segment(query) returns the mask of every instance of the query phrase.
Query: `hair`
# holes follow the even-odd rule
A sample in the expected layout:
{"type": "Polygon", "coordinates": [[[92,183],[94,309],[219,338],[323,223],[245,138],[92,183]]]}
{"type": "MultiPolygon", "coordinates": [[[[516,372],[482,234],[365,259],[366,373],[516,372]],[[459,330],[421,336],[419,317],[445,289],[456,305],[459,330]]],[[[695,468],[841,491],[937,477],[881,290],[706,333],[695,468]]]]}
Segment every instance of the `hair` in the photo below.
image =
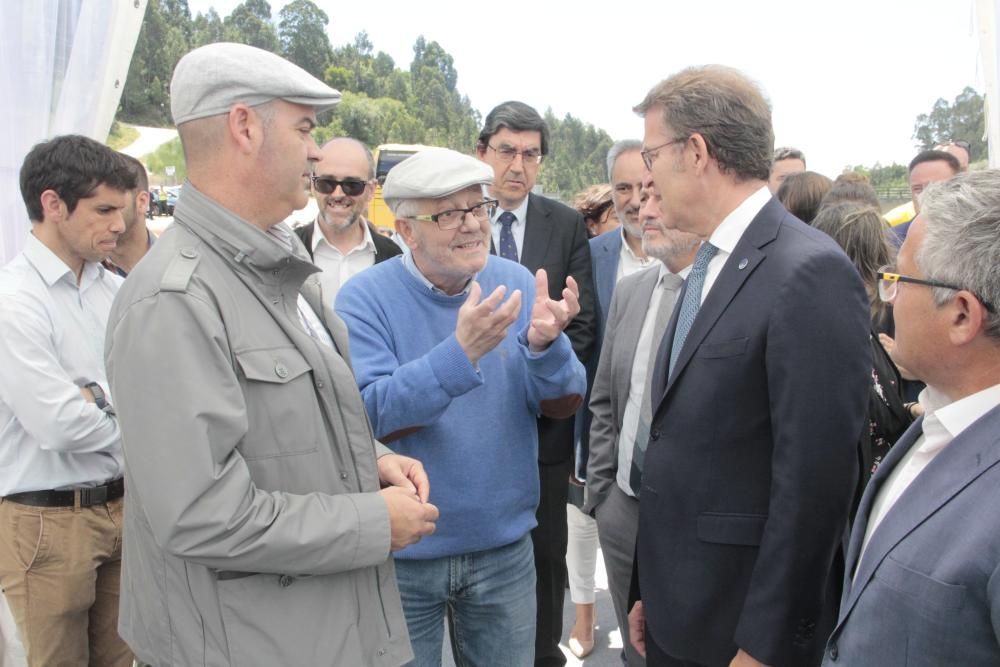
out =
{"type": "Polygon", "coordinates": [[[873,319],[880,317],[885,313],[885,304],[873,296],[877,293],[877,273],[881,267],[893,264],[894,253],[886,238],[887,224],[882,218],[879,209],[861,202],[852,202],[848,201],[822,207],[812,225],[835,240],[854,264],[869,292],[873,319]]]}
{"type": "Polygon", "coordinates": [[[878,209],[882,206],[876,192],[864,175],[853,171],[841,173],[835,180],[831,188],[824,197],[820,205],[821,210],[827,206],[847,202],[860,202],[878,209]]]}
{"type": "Polygon", "coordinates": [[[148,191],[149,187],[148,174],[144,165],[136,158],[125,154],[121,154],[124,159],[128,164],[136,182],[135,190],[139,192],[148,191]]]}
{"type": "Polygon", "coordinates": [[[478,137],[477,144],[477,149],[485,151],[491,138],[504,127],[518,132],[529,131],[539,131],[541,136],[541,151],[544,156],[548,153],[549,131],[545,122],[535,109],[525,103],[517,101],[508,101],[500,104],[490,111],[484,122],[484,126],[478,137]]]}
{"type": "Polygon", "coordinates": [[[643,116],[654,110],[661,110],[663,122],[680,138],[698,133],[704,138],[710,156],[715,159],[723,173],[731,174],[741,181],[756,179],[766,181],[770,175],[774,140],[770,104],[755,83],[735,69],[718,65],[709,65],[685,69],[656,85],[633,111],[643,116]]]}
{"type": "Polygon", "coordinates": [[[101,184],[116,190],[130,191],[136,188],[136,180],[131,167],[123,155],[92,139],[79,135],[63,135],[35,145],[25,158],[20,171],[20,188],[29,218],[34,222],[42,222],[44,217],[41,201],[42,192],[53,190],[66,204],[69,213],[73,212],[81,199],[90,198],[101,184]]]}
{"type": "Polygon", "coordinates": [[[617,160],[622,154],[632,151],[641,151],[642,147],[641,141],[632,139],[628,139],[615,142],[608,151],[606,160],[608,179],[610,183],[613,179],[613,169],[617,160]]]}
{"type": "Polygon", "coordinates": [[[912,159],[908,167],[908,173],[912,173],[915,167],[922,163],[936,161],[943,161],[949,164],[953,172],[957,174],[961,171],[961,165],[957,158],[953,155],[944,151],[936,150],[924,150],[912,159]]]}
{"type": "MultiPolygon", "coordinates": [[[[915,255],[915,261],[929,280],[955,285],[972,292],[994,307],[994,312],[988,312],[984,328],[985,334],[995,342],[1000,343],[1000,275],[997,269],[1000,264],[1000,170],[992,169],[973,172],[965,172],[948,181],[930,184],[924,191],[921,201],[921,213],[926,223],[924,242],[915,255]]],[[[940,306],[954,296],[954,291],[946,288],[933,288],[935,302],[940,306]]]]}
{"type": "Polygon", "coordinates": [[[775,195],[787,210],[804,222],[811,223],[816,216],[824,197],[830,190],[833,183],[827,176],[814,172],[806,171],[788,175],[778,189],[775,195]]]}
{"type": "Polygon", "coordinates": [[[805,166],[806,160],[804,153],[800,150],[793,147],[779,147],[774,150],[772,164],[781,160],[794,159],[801,160],[805,166]]]}
{"type": "Polygon", "coordinates": [[[362,150],[368,163],[368,180],[375,179],[375,162],[374,157],[370,149],[362,142],[352,137],[343,136],[334,138],[326,142],[320,149],[324,151],[327,147],[336,142],[348,142],[357,146],[362,150]]]}
{"type": "Polygon", "coordinates": [[[574,197],[573,206],[584,218],[599,222],[599,218],[612,204],[612,187],[608,184],[593,185],[581,192],[574,197]]]}
{"type": "Polygon", "coordinates": [[[408,218],[419,215],[420,202],[424,200],[416,199],[396,199],[394,200],[387,200],[386,203],[396,218],[408,218]]]}

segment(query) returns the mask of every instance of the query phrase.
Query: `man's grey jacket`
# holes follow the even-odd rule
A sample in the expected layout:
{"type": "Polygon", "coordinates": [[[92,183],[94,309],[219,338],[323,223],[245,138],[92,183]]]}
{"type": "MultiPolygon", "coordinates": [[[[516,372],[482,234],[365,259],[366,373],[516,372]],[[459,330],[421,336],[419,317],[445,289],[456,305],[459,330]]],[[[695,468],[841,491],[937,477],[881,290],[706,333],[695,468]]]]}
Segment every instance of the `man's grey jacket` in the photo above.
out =
{"type": "Polygon", "coordinates": [[[316,270],[297,240],[292,252],[187,184],[177,206],[175,222],[128,278],[109,317],[106,358],[122,429],[126,461],[126,506],[120,633],[141,660],[158,666],[277,665],[399,665],[412,656],[390,556],[390,529],[387,508],[380,496],[375,457],[389,452],[374,440],[348,360],[346,330],[329,305],[319,303],[316,270]],[[308,330],[300,319],[298,297],[301,292],[325,326],[336,349],[308,330]]]}

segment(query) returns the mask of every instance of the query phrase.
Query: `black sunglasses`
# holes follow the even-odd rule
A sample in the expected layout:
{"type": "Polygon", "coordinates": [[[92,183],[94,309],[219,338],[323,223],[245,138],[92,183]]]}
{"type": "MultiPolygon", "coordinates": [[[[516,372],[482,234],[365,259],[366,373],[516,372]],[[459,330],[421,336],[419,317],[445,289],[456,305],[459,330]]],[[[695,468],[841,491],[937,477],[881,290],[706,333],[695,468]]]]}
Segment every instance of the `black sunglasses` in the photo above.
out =
{"type": "Polygon", "coordinates": [[[321,194],[332,194],[339,185],[346,196],[358,196],[364,192],[367,182],[357,178],[349,178],[339,180],[331,176],[313,176],[312,180],[315,190],[321,194]]]}

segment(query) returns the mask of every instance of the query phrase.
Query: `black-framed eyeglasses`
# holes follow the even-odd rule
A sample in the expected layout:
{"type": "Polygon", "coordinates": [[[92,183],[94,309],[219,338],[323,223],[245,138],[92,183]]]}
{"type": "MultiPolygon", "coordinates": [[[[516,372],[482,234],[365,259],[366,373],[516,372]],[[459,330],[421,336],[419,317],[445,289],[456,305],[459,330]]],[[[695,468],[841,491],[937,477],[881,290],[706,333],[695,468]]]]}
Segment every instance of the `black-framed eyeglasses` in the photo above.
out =
{"type": "Polygon", "coordinates": [[[540,164],[544,157],[540,149],[534,148],[520,151],[510,146],[503,145],[498,148],[487,143],[487,147],[493,150],[501,161],[505,163],[512,163],[519,154],[524,164],[540,164]]]}
{"type": "Polygon", "coordinates": [[[658,155],[659,151],[668,146],[686,141],[690,137],[678,137],[660,145],[640,151],[641,157],[647,170],[652,170],[653,163],[658,155]]]}
{"type": "Polygon", "coordinates": [[[340,186],[345,195],[350,196],[357,196],[363,193],[367,185],[367,181],[357,178],[350,177],[340,180],[330,176],[313,176],[312,180],[315,190],[321,194],[331,194],[340,186]]]}
{"type": "Polygon", "coordinates": [[[471,213],[475,219],[481,222],[490,219],[494,212],[498,203],[498,200],[486,200],[468,208],[460,209],[452,209],[429,215],[416,215],[407,217],[414,220],[435,223],[443,231],[456,229],[464,222],[466,215],[471,213]]]}
{"type": "MultiPolygon", "coordinates": [[[[876,274],[878,281],[878,291],[880,299],[885,303],[890,304],[895,300],[898,292],[898,283],[902,282],[959,291],[963,290],[963,288],[945,283],[915,278],[889,271],[890,267],[882,267],[876,274]]],[[[973,294],[989,312],[995,312],[994,306],[970,290],[965,290],[973,294]]]]}

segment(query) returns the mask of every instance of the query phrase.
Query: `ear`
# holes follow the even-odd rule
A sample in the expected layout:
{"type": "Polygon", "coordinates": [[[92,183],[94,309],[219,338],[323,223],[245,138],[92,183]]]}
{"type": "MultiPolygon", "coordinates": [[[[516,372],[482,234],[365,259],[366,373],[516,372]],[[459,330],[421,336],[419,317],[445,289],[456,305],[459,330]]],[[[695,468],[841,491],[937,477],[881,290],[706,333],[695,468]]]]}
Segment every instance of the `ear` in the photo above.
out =
{"type": "Polygon", "coordinates": [[[138,208],[144,211],[148,209],[149,203],[149,192],[145,190],[138,191],[136,198],[136,204],[138,208]]]}
{"type": "Polygon", "coordinates": [[[486,144],[481,143],[477,143],[475,150],[476,155],[481,161],[485,161],[486,148],[486,144]]]}
{"type": "Polygon", "coordinates": [[[42,207],[43,221],[60,220],[64,217],[68,210],[64,203],[57,193],[53,189],[43,191],[40,196],[40,202],[42,207]]]}
{"type": "Polygon", "coordinates": [[[693,166],[697,175],[703,173],[709,164],[710,156],[706,141],[700,133],[694,133],[689,138],[686,148],[690,150],[693,157],[693,166]]]}
{"type": "Polygon", "coordinates": [[[947,306],[950,310],[949,339],[952,344],[958,346],[971,342],[981,334],[987,317],[987,312],[984,305],[971,292],[961,289],[947,306]]]}
{"type": "Polygon", "coordinates": [[[247,153],[252,152],[261,141],[263,132],[259,116],[244,104],[237,104],[230,108],[227,118],[227,123],[230,136],[241,152],[247,153]]]}
{"type": "Polygon", "coordinates": [[[396,217],[394,224],[396,231],[402,238],[405,244],[412,249],[416,244],[416,238],[414,232],[414,223],[407,219],[396,217]]]}

